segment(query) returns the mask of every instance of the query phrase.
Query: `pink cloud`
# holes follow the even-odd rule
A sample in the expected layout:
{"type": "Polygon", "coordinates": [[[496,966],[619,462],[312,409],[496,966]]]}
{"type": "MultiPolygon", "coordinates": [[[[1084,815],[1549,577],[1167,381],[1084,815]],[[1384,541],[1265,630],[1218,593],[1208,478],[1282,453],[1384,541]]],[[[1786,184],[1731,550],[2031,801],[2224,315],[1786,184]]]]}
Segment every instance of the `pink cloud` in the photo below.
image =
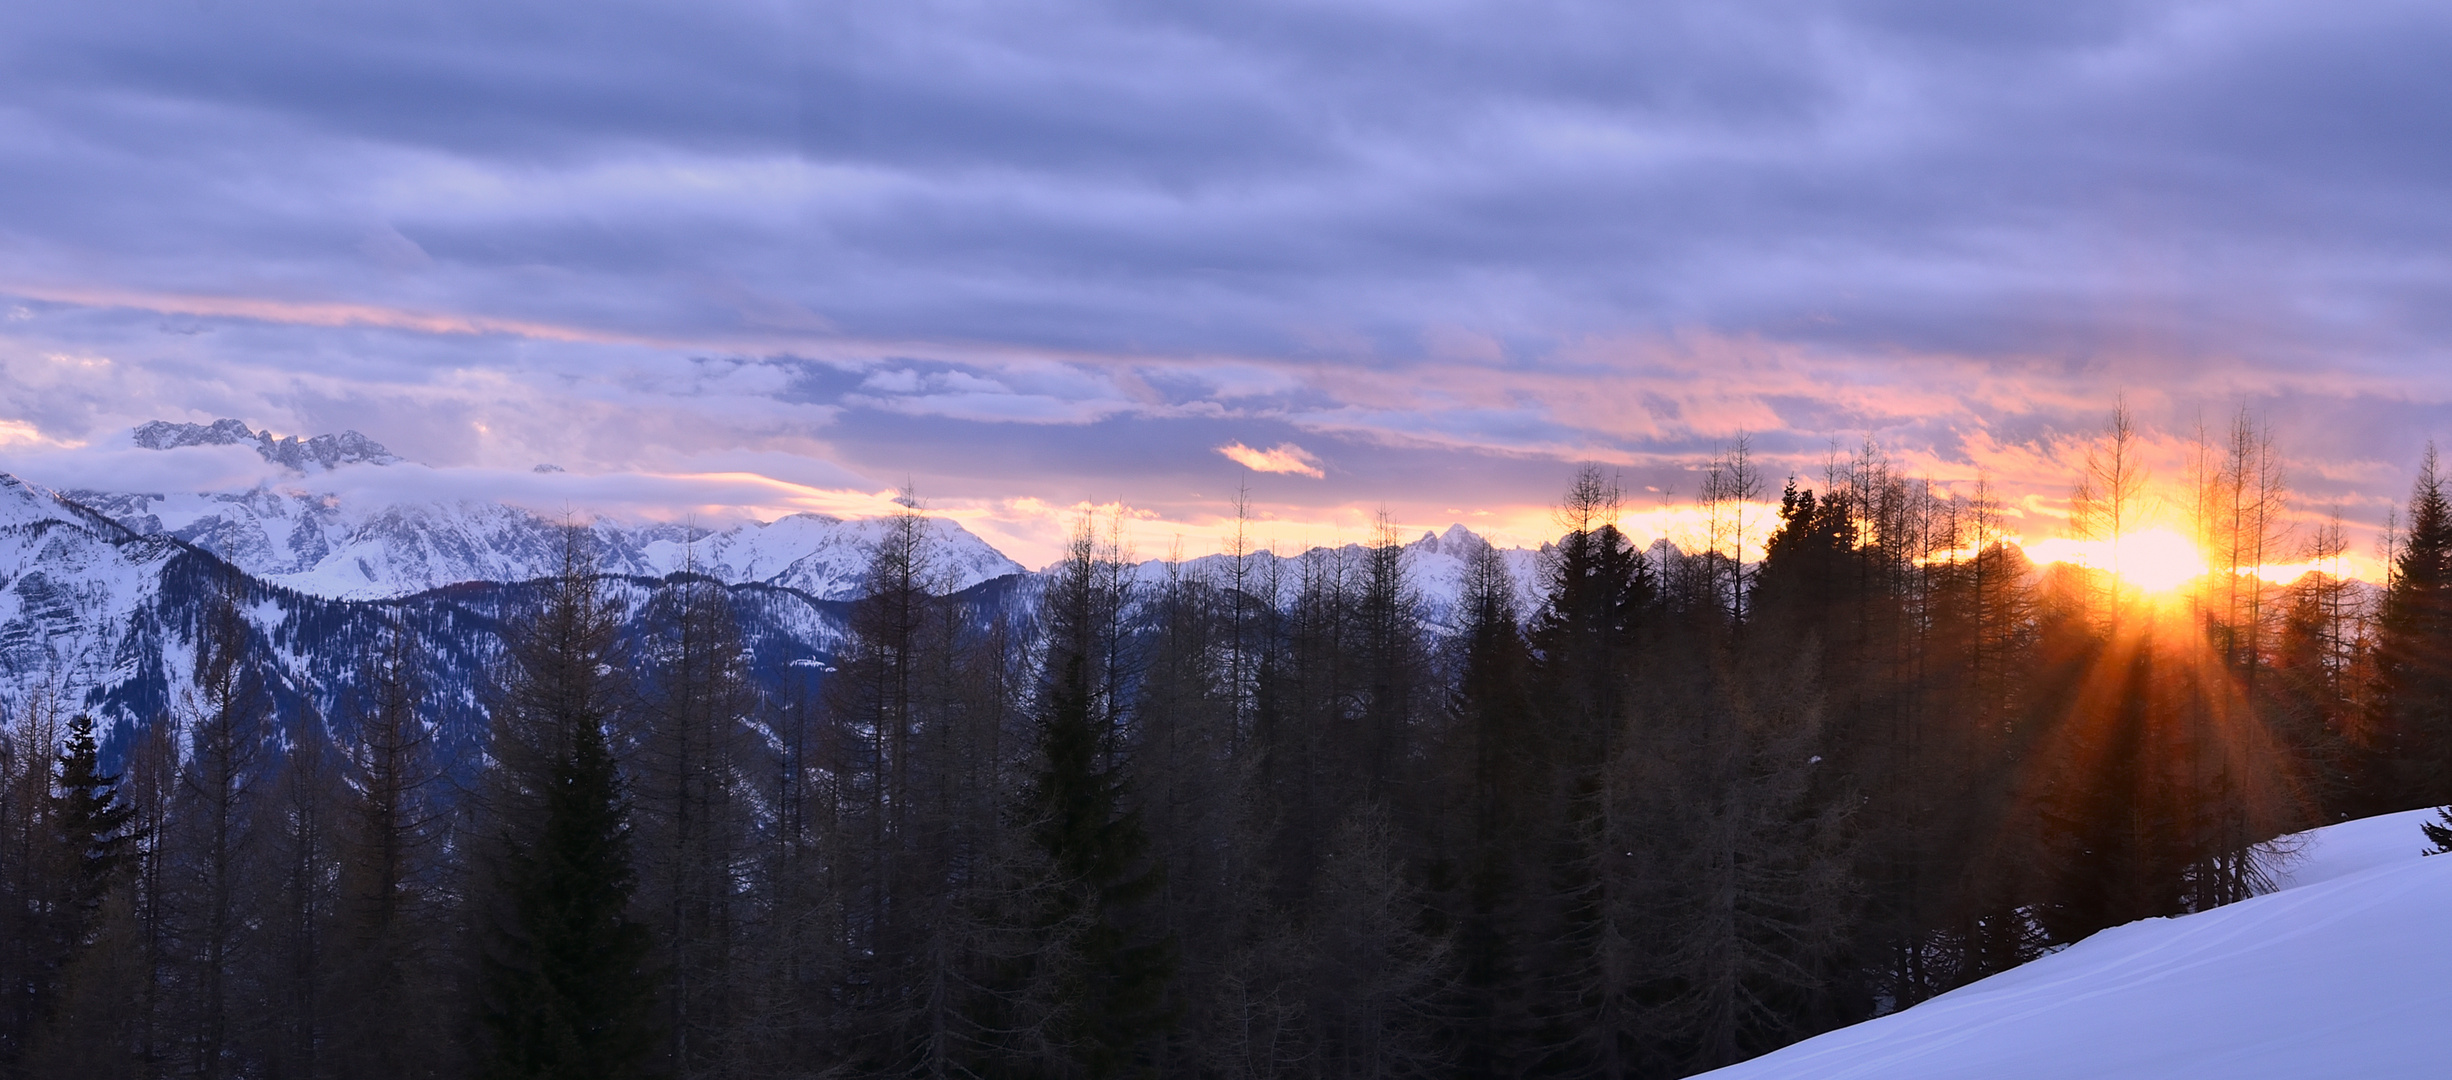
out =
{"type": "Polygon", "coordinates": [[[1325,472],[1319,467],[1315,456],[1291,443],[1282,443],[1272,449],[1260,450],[1236,442],[1216,448],[1217,452],[1246,467],[1259,472],[1303,475],[1317,479],[1325,478],[1325,472]]]}

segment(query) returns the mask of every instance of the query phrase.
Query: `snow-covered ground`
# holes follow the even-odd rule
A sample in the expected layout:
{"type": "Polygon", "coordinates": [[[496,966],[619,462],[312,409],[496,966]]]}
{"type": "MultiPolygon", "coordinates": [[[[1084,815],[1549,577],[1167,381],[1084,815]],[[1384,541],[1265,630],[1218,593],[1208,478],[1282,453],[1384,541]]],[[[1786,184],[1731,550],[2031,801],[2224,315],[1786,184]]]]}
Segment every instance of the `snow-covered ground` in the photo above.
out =
{"type": "Polygon", "coordinates": [[[1706,1076],[1719,1080],[1940,1080],[2167,1080],[2171,1078],[2438,1078],[2452,1076],[2452,902],[2452,857],[2421,858],[2425,809],[2350,822],[2302,834],[2300,858],[2285,871],[2277,892],[2211,911],[2111,928],[2052,955],[1895,1014],[1821,1036],[1706,1076]]]}

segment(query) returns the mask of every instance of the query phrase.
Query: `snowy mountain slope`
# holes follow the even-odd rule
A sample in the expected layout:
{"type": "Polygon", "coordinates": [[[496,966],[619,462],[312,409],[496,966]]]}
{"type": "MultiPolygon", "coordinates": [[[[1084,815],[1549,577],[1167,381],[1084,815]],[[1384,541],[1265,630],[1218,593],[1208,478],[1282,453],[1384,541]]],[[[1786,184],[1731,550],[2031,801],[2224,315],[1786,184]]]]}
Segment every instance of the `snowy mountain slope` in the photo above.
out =
{"type": "MultiPolygon", "coordinates": [[[[227,418],[209,425],[150,422],[133,431],[136,446],[159,450],[211,445],[243,445],[297,474],[287,482],[235,492],[70,492],[68,496],[140,534],[174,537],[219,555],[264,580],[313,595],[350,599],[394,598],[465,581],[520,581],[551,574],[561,559],[558,523],[519,507],[477,499],[413,501],[363,505],[336,498],[318,479],[342,467],[377,468],[401,464],[403,460],[356,432],[282,439],[227,418]]],[[[800,514],[716,531],[665,523],[599,519],[590,526],[601,568],[611,573],[658,578],[686,567],[728,583],[758,583],[796,589],[830,600],[854,596],[881,523],[800,514]]],[[[1023,569],[953,521],[937,520],[941,568],[955,590],[1023,569]]]]}
{"type": "Polygon", "coordinates": [[[2302,834],[2302,856],[2276,892],[2206,912],[2115,927],[2047,957],[1889,1016],[1830,1033],[1706,1076],[1719,1080],[1814,1078],[1818,1080],[1983,1080],[2225,1078],[2431,1078],[2452,1075],[2441,1035],[2452,997],[2452,858],[2420,858],[2422,810],[2345,823],[2302,834]]]}
{"type": "Polygon", "coordinates": [[[245,647],[256,655],[268,677],[267,693],[287,706],[299,702],[321,640],[295,631],[311,621],[312,600],[230,575],[219,561],[173,538],[138,535],[76,503],[0,473],[0,710],[19,711],[36,695],[55,694],[65,707],[93,711],[113,725],[116,739],[183,704],[195,665],[198,614],[216,589],[237,588],[247,622],[245,647]]]}
{"type": "Polygon", "coordinates": [[[125,636],[155,592],[164,567],[184,551],[181,545],[160,539],[144,539],[8,474],[0,474],[0,707],[13,707],[41,681],[91,682],[133,665],[125,636]]]}
{"type": "MultiPolygon", "coordinates": [[[[189,709],[201,627],[221,596],[234,601],[243,618],[241,649],[262,674],[276,725],[324,722],[338,732],[348,722],[364,647],[396,623],[414,637],[427,722],[435,726],[442,758],[459,761],[482,740],[484,690],[510,617],[535,605],[537,585],[530,582],[471,582],[389,601],[349,601],[317,596],[237,573],[212,554],[169,536],[143,536],[41,488],[0,472],[0,714],[18,715],[36,695],[55,694],[62,707],[91,712],[104,721],[106,754],[115,757],[133,735],[189,709]]],[[[808,663],[823,667],[844,638],[844,605],[788,588],[746,582],[727,586],[753,671],[771,682],[808,663]]],[[[607,593],[630,613],[630,634],[644,634],[681,579],[614,576],[605,580],[607,593]]]]}
{"type": "MultiPolygon", "coordinates": [[[[18,715],[39,697],[104,720],[107,752],[117,754],[135,732],[190,707],[202,615],[210,598],[232,589],[243,619],[239,648],[252,656],[276,713],[288,719],[313,714],[307,703],[328,707],[331,699],[314,700],[317,689],[340,686],[315,669],[348,662],[326,647],[326,631],[337,625],[330,602],[275,589],[230,573],[224,563],[173,538],[139,535],[54,494],[0,473],[0,712],[18,715]]],[[[372,624],[375,615],[359,611],[358,622],[372,624]]]]}
{"type": "MultiPolygon", "coordinates": [[[[800,590],[822,599],[843,600],[859,595],[872,552],[892,525],[885,519],[843,520],[820,514],[805,513],[702,535],[693,544],[669,533],[648,540],[642,532],[634,542],[649,575],[662,575],[688,568],[726,582],[757,583],[800,590]]],[[[930,524],[936,544],[930,571],[945,591],[961,591],[998,577],[1025,572],[1023,567],[956,523],[932,518],[930,524]]]]}

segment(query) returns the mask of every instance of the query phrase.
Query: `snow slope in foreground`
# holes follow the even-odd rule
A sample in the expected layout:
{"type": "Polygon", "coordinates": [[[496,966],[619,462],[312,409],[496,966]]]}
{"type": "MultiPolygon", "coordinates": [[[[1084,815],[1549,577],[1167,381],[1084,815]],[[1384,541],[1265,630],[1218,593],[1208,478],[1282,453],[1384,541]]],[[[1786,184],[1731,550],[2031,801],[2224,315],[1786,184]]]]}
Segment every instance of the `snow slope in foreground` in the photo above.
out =
{"type": "Polygon", "coordinates": [[[1878,1078],[1882,1080],[1983,1080],[2223,1078],[2406,1078],[2452,1076],[2452,1050],[2443,1037],[2452,1009],[2452,856],[2423,859],[2420,826],[2435,811],[2420,810],[2348,822],[2303,834],[2302,855],[2274,893],[2203,913],[2112,928],[2054,954],[1895,1014],[1830,1033],[1708,1075],[1715,1080],[1878,1078]]]}

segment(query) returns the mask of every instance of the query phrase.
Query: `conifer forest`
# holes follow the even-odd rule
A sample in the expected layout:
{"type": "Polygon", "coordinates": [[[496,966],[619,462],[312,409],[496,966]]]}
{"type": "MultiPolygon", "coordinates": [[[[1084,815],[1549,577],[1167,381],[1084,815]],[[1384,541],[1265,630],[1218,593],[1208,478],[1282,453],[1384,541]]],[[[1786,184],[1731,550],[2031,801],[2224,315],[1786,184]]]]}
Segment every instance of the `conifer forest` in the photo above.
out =
{"type": "Polygon", "coordinates": [[[192,683],[143,725],[101,726],[73,694],[37,699],[0,728],[0,1077],[413,1078],[1674,1078],[1922,1001],[2120,923],[2220,906],[2265,890],[2293,832],[2350,817],[2452,801],[2452,507],[2432,456],[2389,534],[2384,583],[2346,576],[2344,528],[2292,503],[2272,440],[2246,416],[2199,443],[2187,475],[2146,477],[2124,415],[2073,470],[2070,534],[2117,544],[2155,488],[2210,564],[2199,580],[2149,596],[2113,567],[2029,561],[1987,489],[1944,491],[1864,450],[1805,477],[1767,476],[1740,440],[1702,470],[1706,535],[1681,546],[1622,534],[1615,480],[1596,465],[1561,478],[1556,537],[1525,582],[1485,545],[1446,624],[1428,621],[1391,526],[1369,543],[1264,561],[1241,536],[1217,559],[1147,573],[1098,521],[1084,521],[1062,563],[997,596],[938,587],[928,519],[911,508],[876,548],[840,649],[821,663],[760,664],[726,586],[686,574],[616,590],[570,529],[563,570],[503,609],[465,702],[435,682],[430,627],[385,605],[314,644],[338,691],[324,708],[273,692],[241,615],[256,588],[234,570],[200,571],[192,683]],[[448,754],[444,714],[478,718],[448,754]]]}

